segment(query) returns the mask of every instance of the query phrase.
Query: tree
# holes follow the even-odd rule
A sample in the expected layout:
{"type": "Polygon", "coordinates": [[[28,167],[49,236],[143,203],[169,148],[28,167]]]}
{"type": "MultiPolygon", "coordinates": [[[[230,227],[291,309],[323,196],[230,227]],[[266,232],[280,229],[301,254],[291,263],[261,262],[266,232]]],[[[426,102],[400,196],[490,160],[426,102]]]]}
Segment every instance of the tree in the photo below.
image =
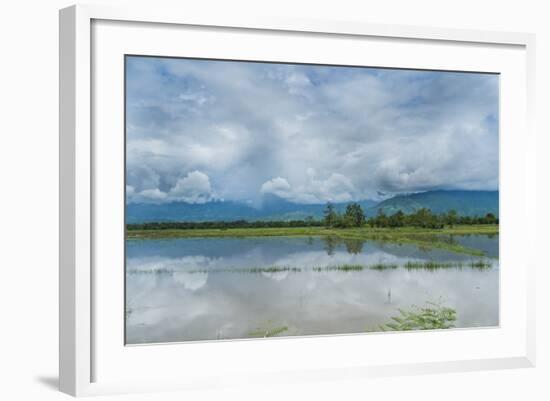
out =
{"type": "Polygon", "coordinates": [[[495,224],[497,223],[497,219],[495,215],[492,213],[487,213],[483,219],[485,224],[495,224]]]}
{"type": "Polygon", "coordinates": [[[383,209],[378,209],[377,215],[375,219],[375,226],[378,227],[387,227],[388,225],[388,219],[383,209]]]}
{"type": "Polygon", "coordinates": [[[358,203],[353,202],[347,205],[346,210],[344,215],[344,219],[348,225],[349,224],[354,227],[359,227],[363,226],[366,222],[365,215],[361,207],[358,203]]]}
{"type": "Polygon", "coordinates": [[[376,218],[372,217],[368,219],[367,223],[371,228],[375,227],[377,223],[376,218]]]}
{"type": "Polygon", "coordinates": [[[420,208],[415,214],[411,216],[413,220],[413,226],[419,226],[423,228],[441,228],[441,223],[437,215],[433,214],[431,210],[427,208],[420,208]]]}
{"type": "Polygon", "coordinates": [[[388,222],[389,227],[401,227],[405,225],[405,217],[404,213],[400,210],[398,210],[398,211],[389,217],[388,222]]]}
{"type": "Polygon", "coordinates": [[[453,209],[448,211],[445,217],[445,223],[449,225],[452,228],[456,223],[457,225],[458,218],[457,211],[453,209]]]}
{"type": "Polygon", "coordinates": [[[333,204],[329,202],[328,201],[325,209],[324,212],[324,218],[325,226],[330,227],[334,227],[336,224],[338,219],[338,215],[335,209],[333,204]]]}

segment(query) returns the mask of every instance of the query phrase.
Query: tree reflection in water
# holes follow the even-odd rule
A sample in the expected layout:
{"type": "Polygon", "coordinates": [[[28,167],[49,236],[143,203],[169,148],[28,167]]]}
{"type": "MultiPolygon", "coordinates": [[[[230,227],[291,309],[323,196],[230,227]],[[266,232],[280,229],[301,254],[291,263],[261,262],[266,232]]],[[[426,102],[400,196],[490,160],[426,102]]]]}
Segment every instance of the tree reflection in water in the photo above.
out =
{"type": "Polygon", "coordinates": [[[361,254],[365,241],[360,239],[347,239],[341,238],[334,236],[326,236],[321,238],[324,243],[324,249],[329,256],[334,254],[335,250],[339,247],[343,245],[343,246],[349,254],[361,254]]]}

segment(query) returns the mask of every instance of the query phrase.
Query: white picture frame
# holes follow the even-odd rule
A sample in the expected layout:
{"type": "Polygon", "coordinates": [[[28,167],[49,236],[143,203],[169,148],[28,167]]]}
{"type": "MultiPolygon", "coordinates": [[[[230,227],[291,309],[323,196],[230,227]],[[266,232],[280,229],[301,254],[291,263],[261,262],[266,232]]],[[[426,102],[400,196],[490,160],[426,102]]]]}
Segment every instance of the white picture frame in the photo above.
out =
{"type": "MultiPolygon", "coordinates": [[[[534,104],[534,36],[530,34],[367,24],[362,22],[323,21],[262,18],[237,20],[186,14],[185,9],[168,11],[153,7],[139,8],[113,8],[106,6],[79,5],[60,10],[60,367],[60,390],[74,396],[141,391],[156,391],[283,382],[326,380],[330,378],[344,378],[523,367],[535,366],[534,279],[535,253],[529,251],[535,242],[530,233],[521,238],[514,236],[514,230],[534,233],[535,201],[535,135],[532,128],[534,104]],[[204,31],[213,30],[217,38],[229,34],[264,35],[264,40],[281,41],[280,36],[339,38],[343,41],[369,39],[423,45],[437,46],[445,60],[426,62],[426,68],[472,70],[502,72],[500,68],[509,68],[509,75],[502,92],[501,111],[506,113],[501,136],[501,202],[504,206],[501,221],[503,261],[519,266],[515,276],[504,277],[501,298],[508,295],[512,282],[517,285],[511,302],[502,302],[505,323],[495,330],[458,330],[447,333],[441,332],[305,338],[282,340],[238,341],[204,345],[183,345],[192,360],[202,354],[219,355],[228,360],[242,354],[245,361],[254,361],[248,354],[261,353],[272,356],[275,368],[237,369],[239,374],[230,374],[232,366],[222,366],[211,376],[199,368],[181,367],[187,375],[165,375],[158,362],[177,357],[182,345],[166,345],[134,347],[131,353],[126,351],[122,339],[116,350],[110,346],[119,338],[110,334],[110,324],[121,315],[102,313],[105,304],[120,299],[120,287],[106,285],[107,276],[94,272],[94,265],[119,251],[101,247],[96,238],[101,229],[106,237],[121,235],[102,223],[104,206],[98,206],[97,191],[112,197],[122,196],[123,187],[117,194],[108,192],[121,183],[115,179],[107,184],[96,178],[112,167],[120,168],[119,158],[110,166],[108,160],[119,157],[117,143],[96,142],[94,135],[104,113],[93,99],[106,91],[93,85],[94,74],[109,66],[109,57],[118,58],[127,43],[147,28],[154,27],[137,51],[151,53],[164,37],[187,27],[204,31]],[[387,359],[370,354],[372,360],[359,353],[340,359],[335,351],[351,344],[356,349],[374,341],[377,348],[390,343],[398,349],[417,348],[431,343],[443,345],[451,342],[493,344],[495,348],[473,351],[462,358],[456,357],[465,350],[458,346],[453,354],[421,360],[412,352],[401,358],[387,359]],[[466,67],[452,64],[450,53],[445,53],[445,46],[454,46],[453,52],[478,50],[480,62],[470,58],[466,67]],[[311,356],[310,362],[296,361],[292,369],[285,367],[289,360],[276,360],[277,355],[301,355],[311,356]],[[502,59],[484,60],[483,53],[489,48],[502,53],[502,59]],[[150,370],[143,374],[148,380],[139,377],[141,360],[150,370]],[[512,104],[506,102],[511,92],[519,94],[512,104]],[[112,372],[104,375],[100,369],[113,365],[112,372]],[[102,291],[102,303],[93,298],[97,291],[102,291]],[[328,350],[323,358],[315,359],[321,349],[328,350]],[[128,376],[115,373],[130,370],[128,376]],[[512,244],[516,246],[503,249],[503,244],[512,244]]],[[[118,92],[109,108],[121,111],[118,92]]],[[[250,53],[259,52],[259,42],[251,41],[250,53]]],[[[396,66],[403,61],[380,61],[385,66],[396,66]]],[[[352,57],[350,50],[341,50],[343,59],[352,57]]],[[[404,67],[419,66],[421,54],[411,65],[398,65],[404,67]]],[[[169,43],[157,52],[171,52],[169,43]]],[[[165,365],[174,368],[174,358],[165,365]]],[[[258,59],[265,59],[266,55],[257,53],[258,59]]],[[[294,49],[299,54],[299,39],[294,49]]],[[[115,127],[120,121],[110,121],[115,127]]]]}

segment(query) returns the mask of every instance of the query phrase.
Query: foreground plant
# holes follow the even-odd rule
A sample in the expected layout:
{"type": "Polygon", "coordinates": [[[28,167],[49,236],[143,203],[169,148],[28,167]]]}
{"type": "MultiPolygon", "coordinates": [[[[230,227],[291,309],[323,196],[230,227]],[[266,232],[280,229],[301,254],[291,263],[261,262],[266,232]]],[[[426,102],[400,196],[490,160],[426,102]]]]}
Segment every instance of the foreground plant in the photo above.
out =
{"type": "Polygon", "coordinates": [[[278,336],[278,335],[288,331],[288,327],[286,326],[282,326],[280,327],[276,327],[269,329],[258,329],[257,331],[251,332],[249,334],[250,336],[255,337],[262,337],[266,338],[278,336]]]}
{"type": "Polygon", "coordinates": [[[420,308],[414,305],[411,310],[406,310],[398,309],[400,315],[392,317],[393,322],[381,326],[381,330],[386,331],[390,330],[395,331],[420,330],[448,329],[453,327],[456,320],[456,312],[453,308],[445,307],[440,303],[426,302],[429,306],[420,308]]]}

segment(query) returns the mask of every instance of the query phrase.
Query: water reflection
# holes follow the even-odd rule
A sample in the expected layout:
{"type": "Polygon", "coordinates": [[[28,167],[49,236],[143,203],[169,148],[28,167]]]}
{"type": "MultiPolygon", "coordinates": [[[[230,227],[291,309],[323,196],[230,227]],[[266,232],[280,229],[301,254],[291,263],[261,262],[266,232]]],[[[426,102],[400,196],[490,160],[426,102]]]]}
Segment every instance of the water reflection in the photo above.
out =
{"type": "MultiPolygon", "coordinates": [[[[367,241],[359,239],[346,239],[333,236],[328,236],[320,238],[324,243],[324,248],[328,255],[333,255],[337,248],[343,245],[348,253],[353,254],[358,254],[362,252],[363,244],[367,241]]],[[[313,245],[313,240],[306,242],[310,245],[313,245]]]]}
{"type": "Polygon", "coordinates": [[[280,335],[302,335],[348,333],[375,330],[395,314],[396,310],[444,298],[447,306],[455,308],[458,316],[457,328],[498,325],[498,258],[498,238],[452,238],[465,246],[479,246],[492,256],[492,267],[487,269],[459,269],[409,270],[402,268],[379,270],[367,269],[359,271],[314,271],[318,266],[392,264],[402,266],[409,261],[468,261],[473,257],[438,249],[422,249],[413,245],[330,238],[226,238],[129,241],[127,247],[127,343],[143,343],[254,337],[253,333],[276,333],[280,335]],[[301,271],[290,270],[246,272],[234,268],[256,268],[263,266],[297,266],[301,271]],[[145,271],[151,274],[135,274],[145,271]]]}

